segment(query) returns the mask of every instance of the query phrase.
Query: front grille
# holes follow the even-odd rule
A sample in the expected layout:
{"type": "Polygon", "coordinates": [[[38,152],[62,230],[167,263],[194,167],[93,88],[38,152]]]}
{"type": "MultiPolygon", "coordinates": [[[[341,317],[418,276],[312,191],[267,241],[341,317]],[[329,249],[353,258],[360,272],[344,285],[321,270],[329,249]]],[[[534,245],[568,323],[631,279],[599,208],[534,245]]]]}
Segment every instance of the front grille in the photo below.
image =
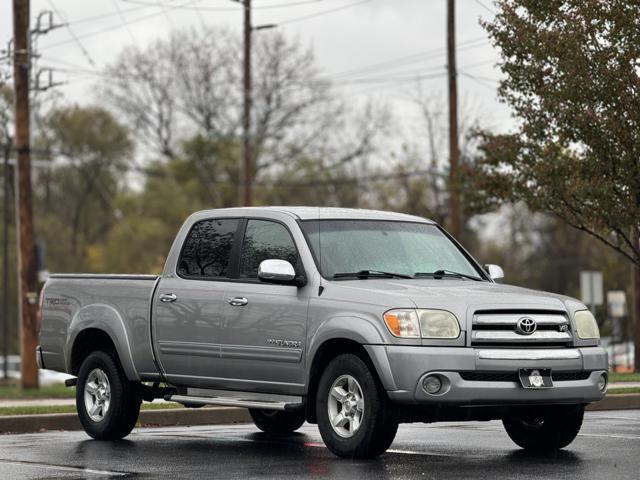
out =
{"type": "Polygon", "coordinates": [[[552,373],[552,379],[555,381],[570,381],[585,380],[589,378],[592,372],[589,371],[581,371],[577,372],[564,372],[552,373]]]}
{"type": "Polygon", "coordinates": [[[472,322],[471,346],[536,347],[540,348],[549,347],[564,347],[571,346],[573,338],[568,317],[563,312],[489,311],[479,311],[474,314],[472,322]],[[523,328],[524,323],[528,323],[530,328],[534,325],[533,332],[528,332],[523,328]]]}
{"type": "MultiPolygon", "coordinates": [[[[519,382],[519,376],[517,372],[493,372],[471,371],[467,371],[459,373],[462,379],[466,381],[495,382],[519,382]]],[[[587,371],[575,371],[573,372],[552,372],[552,380],[555,382],[570,381],[585,380],[589,378],[591,372],[587,371]]]]}
{"type": "Polygon", "coordinates": [[[519,374],[512,372],[460,372],[461,378],[466,381],[498,382],[519,382],[518,375],[519,374]]]}

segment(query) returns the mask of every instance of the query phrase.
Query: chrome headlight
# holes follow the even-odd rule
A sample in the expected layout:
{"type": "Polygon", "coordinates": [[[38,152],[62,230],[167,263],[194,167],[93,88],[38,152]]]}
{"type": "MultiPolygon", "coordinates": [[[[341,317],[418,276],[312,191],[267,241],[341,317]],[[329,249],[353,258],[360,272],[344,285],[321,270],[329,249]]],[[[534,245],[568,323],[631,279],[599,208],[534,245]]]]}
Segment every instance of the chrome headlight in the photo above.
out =
{"type": "Polygon", "coordinates": [[[460,327],[457,318],[451,313],[445,310],[413,309],[396,309],[388,311],[384,315],[385,323],[394,336],[402,338],[425,338],[454,339],[458,337],[460,333],[460,327]]]}
{"type": "Polygon", "coordinates": [[[574,317],[577,332],[579,339],[599,339],[600,337],[599,329],[595,318],[589,310],[583,310],[575,312],[574,317]]]}

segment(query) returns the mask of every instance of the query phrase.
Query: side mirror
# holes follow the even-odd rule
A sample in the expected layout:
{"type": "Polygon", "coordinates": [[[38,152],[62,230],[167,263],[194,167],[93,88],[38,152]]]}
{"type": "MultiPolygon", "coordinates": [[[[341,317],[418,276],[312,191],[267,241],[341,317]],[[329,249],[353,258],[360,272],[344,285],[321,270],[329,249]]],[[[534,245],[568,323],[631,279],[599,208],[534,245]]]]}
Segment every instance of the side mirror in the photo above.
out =
{"type": "Polygon", "coordinates": [[[293,266],[287,260],[272,259],[268,259],[261,262],[258,269],[258,279],[266,283],[303,286],[306,282],[303,277],[297,276],[293,266]]]}
{"type": "Polygon", "coordinates": [[[504,277],[504,273],[503,269],[499,266],[494,264],[487,264],[483,266],[485,270],[488,273],[489,277],[497,283],[503,283],[504,277]]]}

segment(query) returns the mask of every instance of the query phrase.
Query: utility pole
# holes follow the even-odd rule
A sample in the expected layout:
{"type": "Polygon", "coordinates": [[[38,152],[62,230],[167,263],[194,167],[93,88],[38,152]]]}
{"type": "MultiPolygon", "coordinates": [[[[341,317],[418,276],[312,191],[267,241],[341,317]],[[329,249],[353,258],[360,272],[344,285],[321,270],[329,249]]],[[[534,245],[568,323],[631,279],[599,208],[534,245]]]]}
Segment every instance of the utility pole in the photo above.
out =
{"type": "Polygon", "coordinates": [[[9,204],[10,177],[9,172],[9,161],[11,149],[11,145],[7,142],[4,146],[4,162],[3,167],[4,185],[3,208],[3,289],[2,307],[3,327],[2,333],[3,337],[2,345],[3,351],[3,378],[8,380],[8,364],[10,329],[9,312],[9,291],[8,287],[9,277],[9,268],[8,253],[10,213],[9,204]]]}
{"type": "Polygon", "coordinates": [[[30,44],[30,9],[29,0],[13,0],[14,58],[15,118],[15,132],[17,155],[16,182],[17,233],[19,282],[18,286],[19,296],[21,360],[21,387],[27,389],[38,388],[38,370],[35,357],[35,349],[37,345],[36,317],[37,311],[37,277],[33,231],[31,188],[30,141],[30,113],[29,96],[31,55],[30,44]]]}
{"type": "Polygon", "coordinates": [[[247,206],[252,206],[252,191],[253,173],[251,139],[251,118],[252,96],[251,59],[251,45],[252,35],[251,12],[251,0],[244,0],[244,43],[243,76],[243,128],[242,151],[243,158],[242,173],[242,205],[247,206]]]}
{"type": "Polygon", "coordinates": [[[449,231],[451,235],[459,239],[462,232],[462,226],[460,200],[460,179],[459,156],[458,133],[457,102],[457,82],[456,59],[455,26],[455,0],[447,0],[447,61],[449,96],[449,141],[450,161],[449,184],[449,231]]]}
{"type": "MultiPolygon", "coordinates": [[[[635,262],[632,266],[632,284],[631,307],[629,310],[633,321],[632,326],[633,324],[634,349],[635,353],[634,358],[634,368],[635,372],[640,372],[640,266],[635,262]]],[[[634,245],[638,248],[640,248],[640,225],[632,227],[631,237],[634,245]]],[[[640,194],[637,195],[637,201],[640,206],[640,194]]]]}

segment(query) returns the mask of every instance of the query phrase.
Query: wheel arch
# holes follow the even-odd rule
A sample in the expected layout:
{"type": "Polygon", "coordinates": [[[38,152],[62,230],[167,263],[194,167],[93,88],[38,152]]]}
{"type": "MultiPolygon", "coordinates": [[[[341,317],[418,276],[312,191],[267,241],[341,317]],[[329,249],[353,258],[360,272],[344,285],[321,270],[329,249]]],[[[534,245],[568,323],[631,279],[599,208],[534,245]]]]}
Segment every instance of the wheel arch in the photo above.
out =
{"type": "Polygon", "coordinates": [[[90,305],[78,311],[74,317],[70,325],[66,351],[66,371],[73,375],[77,375],[81,363],[91,352],[99,350],[114,352],[129,381],[140,381],[134,364],[126,328],[120,315],[114,308],[108,305],[90,305]]]}
{"type": "Polygon", "coordinates": [[[311,423],[317,423],[315,404],[316,406],[317,389],[321,376],[329,362],[341,354],[350,353],[355,355],[362,359],[369,367],[380,385],[384,390],[395,389],[386,358],[382,359],[360,342],[351,338],[343,336],[336,336],[334,337],[325,339],[315,350],[310,365],[307,376],[306,414],[307,420],[311,423]]]}

